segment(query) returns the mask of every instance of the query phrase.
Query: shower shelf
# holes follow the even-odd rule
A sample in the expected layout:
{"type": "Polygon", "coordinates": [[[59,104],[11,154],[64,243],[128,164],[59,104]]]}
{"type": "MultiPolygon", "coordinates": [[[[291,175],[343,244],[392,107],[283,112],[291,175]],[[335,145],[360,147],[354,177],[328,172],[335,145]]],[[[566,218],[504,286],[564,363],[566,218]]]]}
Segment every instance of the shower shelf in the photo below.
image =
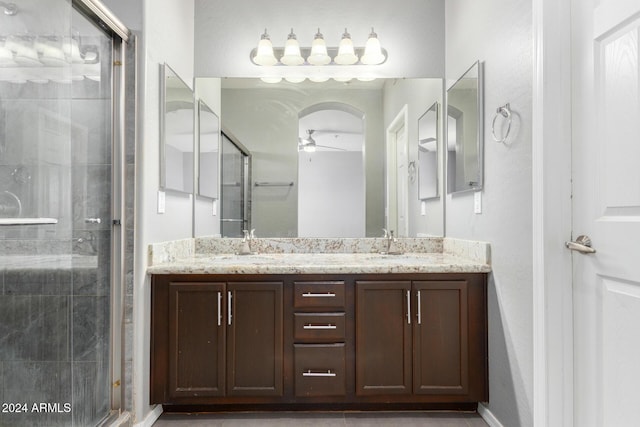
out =
{"type": "Polygon", "coordinates": [[[54,218],[0,218],[0,226],[8,226],[31,225],[42,225],[57,224],[58,220],[54,218]]]}

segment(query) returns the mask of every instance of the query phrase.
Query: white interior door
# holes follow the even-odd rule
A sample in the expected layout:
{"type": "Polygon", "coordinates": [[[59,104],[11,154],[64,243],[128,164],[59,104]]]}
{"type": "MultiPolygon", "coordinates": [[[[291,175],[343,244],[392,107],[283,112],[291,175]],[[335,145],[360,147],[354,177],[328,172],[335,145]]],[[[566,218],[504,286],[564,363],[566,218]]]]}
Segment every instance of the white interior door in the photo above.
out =
{"type": "Polygon", "coordinates": [[[640,421],[640,140],[640,68],[639,64],[640,22],[640,0],[572,0],[573,156],[573,239],[582,234],[591,237],[594,254],[573,253],[574,295],[574,426],[637,426],[640,421]]]}
{"type": "Polygon", "coordinates": [[[397,197],[397,235],[401,237],[408,237],[408,181],[409,177],[408,170],[408,146],[406,127],[402,126],[396,133],[396,173],[397,179],[396,183],[397,187],[396,191],[397,197]]]}
{"type": "Polygon", "coordinates": [[[407,123],[408,119],[407,106],[405,106],[392,122],[387,129],[387,148],[386,171],[387,186],[386,203],[386,228],[394,231],[396,236],[404,237],[408,237],[408,150],[408,144],[407,123]]]}

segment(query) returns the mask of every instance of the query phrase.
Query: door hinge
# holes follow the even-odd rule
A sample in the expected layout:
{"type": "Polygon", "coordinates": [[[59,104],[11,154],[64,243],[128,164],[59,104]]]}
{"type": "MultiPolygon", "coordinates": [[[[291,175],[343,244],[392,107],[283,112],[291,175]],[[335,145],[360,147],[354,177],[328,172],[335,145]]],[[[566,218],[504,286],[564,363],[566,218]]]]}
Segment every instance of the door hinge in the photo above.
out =
{"type": "Polygon", "coordinates": [[[115,219],[112,221],[113,225],[119,226],[120,224],[121,226],[121,220],[119,219],[115,219]]]}
{"type": "Polygon", "coordinates": [[[122,62],[119,60],[117,60],[113,62],[113,65],[116,66],[122,66],[122,62]]]}

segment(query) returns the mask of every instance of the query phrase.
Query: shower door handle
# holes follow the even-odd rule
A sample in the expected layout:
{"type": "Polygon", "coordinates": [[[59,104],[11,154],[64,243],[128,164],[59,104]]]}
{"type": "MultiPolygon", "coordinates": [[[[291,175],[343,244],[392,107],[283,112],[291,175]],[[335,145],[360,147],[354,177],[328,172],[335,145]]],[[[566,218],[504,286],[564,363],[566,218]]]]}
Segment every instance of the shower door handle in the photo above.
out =
{"type": "Polygon", "coordinates": [[[90,224],[101,224],[101,218],[86,218],[84,219],[85,223],[90,224]]]}

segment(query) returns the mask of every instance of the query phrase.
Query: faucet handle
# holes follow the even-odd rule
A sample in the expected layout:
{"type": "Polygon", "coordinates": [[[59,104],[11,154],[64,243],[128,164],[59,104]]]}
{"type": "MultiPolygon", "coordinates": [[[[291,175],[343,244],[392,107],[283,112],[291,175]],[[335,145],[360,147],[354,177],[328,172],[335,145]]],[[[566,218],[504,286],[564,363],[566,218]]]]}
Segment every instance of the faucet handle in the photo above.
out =
{"type": "Polygon", "coordinates": [[[383,228],[384,235],[383,236],[384,238],[388,238],[389,237],[389,233],[388,230],[383,228]]]}
{"type": "Polygon", "coordinates": [[[247,241],[250,237],[249,230],[245,229],[241,230],[243,231],[243,241],[247,241]]]}
{"type": "Polygon", "coordinates": [[[255,233],[255,228],[251,229],[249,234],[249,238],[252,239],[256,238],[255,233]]]}

